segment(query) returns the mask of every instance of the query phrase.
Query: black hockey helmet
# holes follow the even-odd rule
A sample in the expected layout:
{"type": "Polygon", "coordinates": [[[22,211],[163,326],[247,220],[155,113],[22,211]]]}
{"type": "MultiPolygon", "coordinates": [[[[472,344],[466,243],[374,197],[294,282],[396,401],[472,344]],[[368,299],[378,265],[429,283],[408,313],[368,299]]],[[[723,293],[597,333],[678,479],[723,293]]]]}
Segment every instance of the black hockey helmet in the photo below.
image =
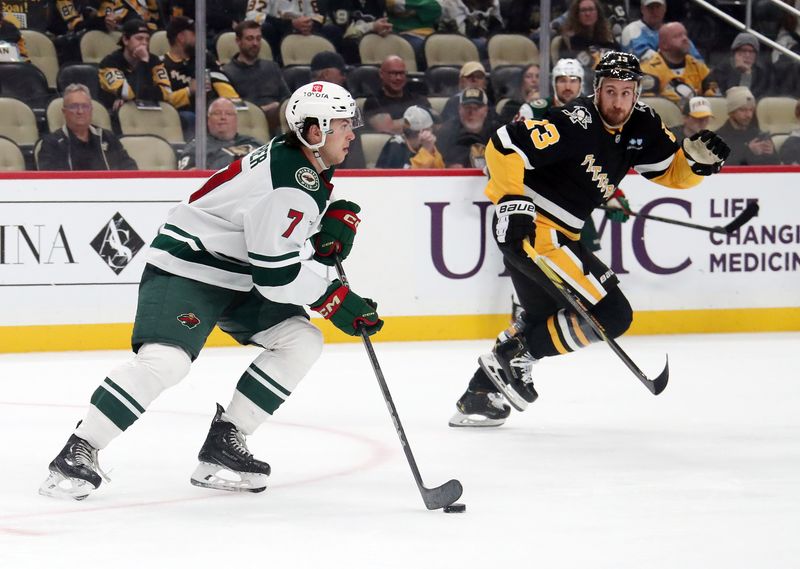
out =
{"type": "Polygon", "coordinates": [[[593,87],[596,92],[600,86],[603,78],[610,78],[625,81],[636,81],[638,87],[640,84],[642,73],[638,58],[634,55],[629,53],[618,51],[609,51],[602,56],[594,71],[595,74],[593,87]]]}

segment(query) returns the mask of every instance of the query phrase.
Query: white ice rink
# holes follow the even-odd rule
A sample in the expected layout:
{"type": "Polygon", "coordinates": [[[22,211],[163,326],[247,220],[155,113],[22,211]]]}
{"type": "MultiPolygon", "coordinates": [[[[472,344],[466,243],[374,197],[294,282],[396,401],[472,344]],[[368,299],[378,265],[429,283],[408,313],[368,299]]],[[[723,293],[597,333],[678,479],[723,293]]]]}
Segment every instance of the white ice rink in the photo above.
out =
{"type": "Polygon", "coordinates": [[[113,480],[83,502],[52,500],[36,494],[50,462],[83,414],[90,395],[111,367],[129,357],[124,351],[0,356],[0,568],[113,568],[210,567],[424,569],[500,568],[777,569],[800,567],[800,334],[626,337],[620,343],[647,374],[658,374],[668,351],[672,376],[666,392],[654,398],[604,345],[539,363],[533,371],[540,398],[525,414],[515,413],[499,430],[449,429],[446,422],[488,342],[376,343],[377,353],[427,486],[436,486],[455,476],[464,484],[465,515],[425,511],[362,345],[327,345],[322,357],[274,419],[249,439],[250,449],[274,468],[269,489],[261,494],[235,494],[192,487],[188,482],[217,400],[226,405],[236,381],[256,352],[250,349],[206,349],[187,380],[158,399],[142,419],[101,453],[101,463],[113,480]]]}

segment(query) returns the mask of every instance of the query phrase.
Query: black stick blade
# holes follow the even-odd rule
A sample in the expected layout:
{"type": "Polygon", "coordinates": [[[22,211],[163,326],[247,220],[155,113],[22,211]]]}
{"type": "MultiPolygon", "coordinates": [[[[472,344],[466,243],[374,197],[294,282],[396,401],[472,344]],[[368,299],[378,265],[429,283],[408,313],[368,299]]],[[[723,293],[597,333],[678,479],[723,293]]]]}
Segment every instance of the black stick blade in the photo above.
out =
{"type": "Polygon", "coordinates": [[[428,510],[432,510],[441,509],[454,503],[460,498],[463,492],[463,488],[461,484],[458,480],[453,479],[438,487],[430,489],[426,488],[422,488],[422,494],[425,505],[428,510]]]}
{"type": "Polygon", "coordinates": [[[748,222],[758,214],[760,208],[758,202],[751,202],[742,212],[739,216],[737,216],[734,220],[724,227],[724,231],[729,234],[738,229],[748,222]]]}
{"type": "Polygon", "coordinates": [[[654,379],[648,381],[647,386],[650,391],[656,396],[663,392],[667,385],[669,377],[669,372],[668,355],[664,370],[654,379]]]}

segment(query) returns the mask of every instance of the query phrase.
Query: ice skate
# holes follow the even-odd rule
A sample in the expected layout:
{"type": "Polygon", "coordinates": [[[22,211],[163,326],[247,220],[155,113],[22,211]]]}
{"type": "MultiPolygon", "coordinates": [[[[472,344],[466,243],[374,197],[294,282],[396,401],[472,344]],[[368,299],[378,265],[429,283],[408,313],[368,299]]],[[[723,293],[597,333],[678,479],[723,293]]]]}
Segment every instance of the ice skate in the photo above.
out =
{"type": "Polygon", "coordinates": [[[271,471],[269,464],[255,459],[246,446],[245,437],[234,424],[222,419],[223,408],[218,403],[216,414],[212,421],[208,435],[198,455],[199,463],[191,477],[191,483],[196,486],[236,492],[261,492],[266,489],[267,479],[271,471]]]}
{"type": "Polygon", "coordinates": [[[98,450],[85,440],[72,434],[63,449],[49,465],[50,475],[39,488],[39,493],[46,496],[60,498],[72,498],[76,500],[82,500],[99,487],[103,479],[109,480],[99,467],[97,454],[98,450]]]}
{"type": "Polygon", "coordinates": [[[449,427],[495,427],[503,425],[511,410],[503,395],[498,392],[469,388],[456,403],[457,412],[450,418],[449,427]]]}
{"type": "Polygon", "coordinates": [[[513,408],[519,411],[524,411],[529,403],[533,403],[538,396],[532,381],[531,368],[535,360],[529,352],[521,334],[509,337],[504,331],[499,337],[492,351],[479,357],[479,364],[495,386],[506,398],[513,408]]]}

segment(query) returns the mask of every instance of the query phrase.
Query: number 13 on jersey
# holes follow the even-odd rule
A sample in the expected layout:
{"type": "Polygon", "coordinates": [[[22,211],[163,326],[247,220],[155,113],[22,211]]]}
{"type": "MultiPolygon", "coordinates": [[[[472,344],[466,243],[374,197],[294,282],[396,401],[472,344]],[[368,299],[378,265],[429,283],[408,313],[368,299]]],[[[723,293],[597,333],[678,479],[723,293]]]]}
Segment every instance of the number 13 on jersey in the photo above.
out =
{"type": "Polygon", "coordinates": [[[560,134],[555,125],[546,120],[535,120],[529,119],[524,121],[525,126],[530,132],[531,139],[536,149],[541,150],[560,141],[560,134]]]}

